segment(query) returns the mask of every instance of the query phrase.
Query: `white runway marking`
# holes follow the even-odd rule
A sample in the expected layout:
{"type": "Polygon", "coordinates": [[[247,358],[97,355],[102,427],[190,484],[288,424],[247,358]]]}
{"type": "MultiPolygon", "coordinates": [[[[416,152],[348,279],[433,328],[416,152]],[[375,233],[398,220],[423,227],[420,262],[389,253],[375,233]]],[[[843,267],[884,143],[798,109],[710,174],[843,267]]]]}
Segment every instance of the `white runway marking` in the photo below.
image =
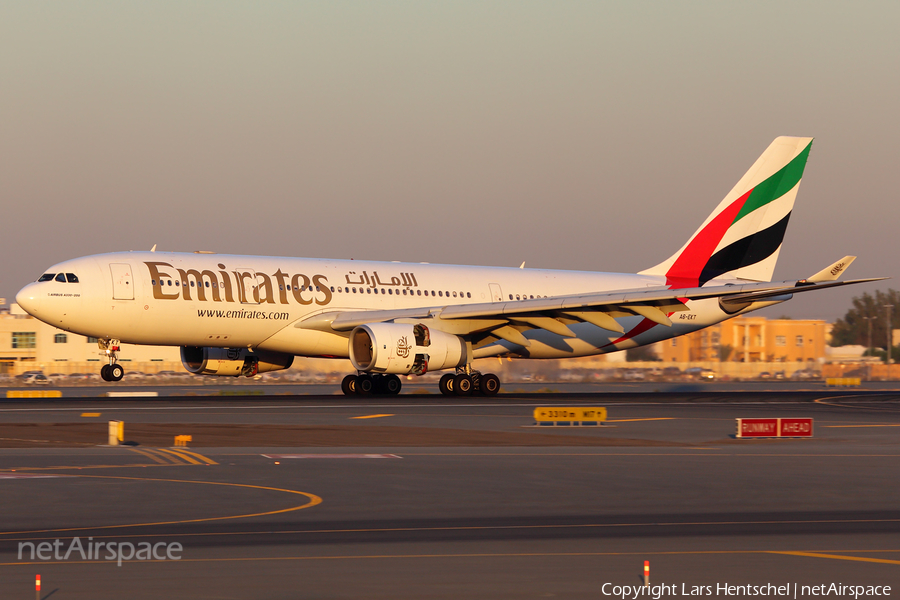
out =
{"type": "Polygon", "coordinates": [[[403,457],[393,454],[270,454],[262,454],[263,457],[275,459],[379,459],[394,458],[398,459],[403,457]]]}
{"type": "Polygon", "coordinates": [[[11,479],[28,479],[51,478],[55,478],[68,477],[64,475],[37,474],[13,473],[0,473],[0,480],[11,479]]]}

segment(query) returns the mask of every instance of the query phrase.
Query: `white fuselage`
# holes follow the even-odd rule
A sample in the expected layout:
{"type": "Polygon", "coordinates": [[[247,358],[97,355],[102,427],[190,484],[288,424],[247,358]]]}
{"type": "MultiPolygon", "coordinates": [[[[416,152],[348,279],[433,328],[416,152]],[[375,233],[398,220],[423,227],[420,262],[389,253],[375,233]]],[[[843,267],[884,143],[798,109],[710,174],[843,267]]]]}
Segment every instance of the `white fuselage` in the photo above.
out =
{"type": "MultiPolygon", "coordinates": [[[[245,348],[276,351],[301,356],[348,357],[348,333],[297,326],[318,314],[367,310],[391,310],[517,300],[665,286],[665,279],[657,276],[532,269],[225,255],[196,253],[126,252],[90,256],[63,262],[48,269],[47,274],[74,274],[78,283],[53,279],[31,283],[17,294],[17,301],[32,315],[65,331],[132,344],[245,348]]],[[[524,332],[531,343],[527,349],[502,341],[476,351],[474,357],[509,353],[534,358],[563,358],[610,352],[678,336],[730,318],[714,300],[689,301],[688,310],[672,315],[673,326],[649,325],[640,316],[617,317],[626,332],[621,335],[585,322],[570,326],[576,337],[563,337],[539,328],[524,332]]]]}

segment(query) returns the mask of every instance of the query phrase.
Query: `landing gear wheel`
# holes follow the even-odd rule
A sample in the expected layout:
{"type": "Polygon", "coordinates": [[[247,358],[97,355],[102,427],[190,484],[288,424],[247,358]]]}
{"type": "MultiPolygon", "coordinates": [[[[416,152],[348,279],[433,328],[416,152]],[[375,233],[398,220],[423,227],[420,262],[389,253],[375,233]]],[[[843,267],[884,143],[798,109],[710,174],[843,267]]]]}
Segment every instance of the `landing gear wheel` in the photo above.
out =
{"type": "Polygon", "coordinates": [[[376,374],[371,376],[373,384],[373,394],[380,395],[385,393],[385,376],[381,374],[376,374]]]}
{"type": "Polygon", "coordinates": [[[481,393],[486,396],[492,396],[497,395],[501,386],[501,383],[498,377],[494,374],[486,374],[481,377],[480,388],[481,393]]]}
{"type": "Polygon", "coordinates": [[[341,389],[344,395],[352,395],[356,394],[356,388],[357,376],[350,374],[345,377],[342,381],[341,385],[341,389]]]}
{"type": "Polygon", "coordinates": [[[468,375],[472,381],[472,388],[471,395],[483,395],[481,389],[481,384],[482,374],[477,371],[473,371],[468,375]]]}
{"type": "Polygon", "coordinates": [[[112,381],[109,374],[110,366],[111,365],[103,365],[101,368],[101,373],[100,371],[101,378],[105,381],[112,381]]]}
{"type": "Polygon", "coordinates": [[[123,378],[124,374],[124,370],[122,366],[117,364],[108,365],[108,371],[107,371],[110,381],[118,382],[123,378]]]}
{"type": "Polygon", "coordinates": [[[454,379],[454,374],[448,373],[442,376],[439,381],[439,386],[440,392],[444,395],[454,395],[453,387],[454,379]]]}
{"type": "Polygon", "coordinates": [[[367,374],[357,376],[356,385],[356,391],[358,395],[371,395],[373,392],[374,382],[371,376],[367,374]]]}
{"type": "Polygon", "coordinates": [[[456,395],[463,396],[471,395],[473,390],[473,383],[471,377],[465,374],[459,374],[454,377],[453,384],[453,388],[456,395]]]}
{"type": "Polygon", "coordinates": [[[395,395],[399,394],[402,387],[402,383],[399,377],[395,374],[392,374],[385,376],[384,381],[383,392],[389,395],[395,395]]]}

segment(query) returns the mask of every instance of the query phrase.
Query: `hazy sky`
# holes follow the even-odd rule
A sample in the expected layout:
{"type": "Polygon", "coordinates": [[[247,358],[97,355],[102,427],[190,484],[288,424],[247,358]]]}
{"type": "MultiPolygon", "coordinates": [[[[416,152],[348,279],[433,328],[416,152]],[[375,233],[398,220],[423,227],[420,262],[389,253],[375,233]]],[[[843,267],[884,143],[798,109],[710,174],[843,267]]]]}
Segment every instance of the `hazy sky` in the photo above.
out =
{"type": "MultiPolygon", "coordinates": [[[[631,272],[656,264],[678,249],[776,135],[816,137],[775,275],[779,280],[807,276],[848,253],[860,256],[847,276],[900,276],[896,251],[900,209],[896,196],[900,94],[899,2],[386,2],[3,2],[0,11],[0,295],[11,301],[17,290],[55,262],[87,254],[134,249],[170,250],[519,266],[631,272]]],[[[762,314],[833,319],[845,313],[850,298],[876,285],[804,295],[762,314]]]]}

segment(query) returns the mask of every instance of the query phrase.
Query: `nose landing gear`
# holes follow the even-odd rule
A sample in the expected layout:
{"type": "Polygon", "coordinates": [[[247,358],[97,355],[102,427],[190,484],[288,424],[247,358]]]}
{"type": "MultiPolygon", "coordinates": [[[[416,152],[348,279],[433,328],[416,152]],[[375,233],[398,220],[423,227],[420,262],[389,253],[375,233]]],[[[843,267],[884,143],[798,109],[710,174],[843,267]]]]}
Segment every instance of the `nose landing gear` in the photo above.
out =
{"type": "Polygon", "coordinates": [[[108,359],[108,364],[103,366],[100,373],[102,379],[111,382],[118,382],[124,377],[124,370],[122,366],[117,364],[118,354],[120,349],[119,340],[111,339],[98,339],[98,345],[101,351],[100,354],[108,359]]]}

